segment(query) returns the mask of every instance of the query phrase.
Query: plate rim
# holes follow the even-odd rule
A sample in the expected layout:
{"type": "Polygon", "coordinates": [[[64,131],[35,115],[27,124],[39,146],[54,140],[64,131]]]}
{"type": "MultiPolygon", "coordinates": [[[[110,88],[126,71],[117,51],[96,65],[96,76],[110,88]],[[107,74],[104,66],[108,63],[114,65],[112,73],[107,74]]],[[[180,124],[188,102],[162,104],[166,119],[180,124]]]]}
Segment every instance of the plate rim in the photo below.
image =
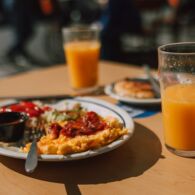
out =
{"type": "MultiPolygon", "coordinates": [[[[98,98],[84,97],[74,97],[76,98],[65,99],[58,101],[54,104],[54,106],[61,103],[61,102],[68,101],[77,101],[95,104],[100,106],[104,106],[105,108],[115,112],[115,113],[119,113],[119,115],[124,121],[127,126],[128,132],[128,134],[122,136],[109,144],[99,148],[92,150],[88,150],[83,152],[70,154],[66,155],[50,155],[44,154],[40,155],[38,160],[41,161],[69,161],[78,160],[95,156],[105,153],[106,153],[119,147],[132,137],[133,134],[135,129],[135,125],[133,120],[128,114],[128,113],[119,107],[103,100],[97,99],[98,98]]],[[[28,154],[18,151],[14,151],[0,145],[0,155],[18,159],[26,159],[27,155],[28,154]]]]}

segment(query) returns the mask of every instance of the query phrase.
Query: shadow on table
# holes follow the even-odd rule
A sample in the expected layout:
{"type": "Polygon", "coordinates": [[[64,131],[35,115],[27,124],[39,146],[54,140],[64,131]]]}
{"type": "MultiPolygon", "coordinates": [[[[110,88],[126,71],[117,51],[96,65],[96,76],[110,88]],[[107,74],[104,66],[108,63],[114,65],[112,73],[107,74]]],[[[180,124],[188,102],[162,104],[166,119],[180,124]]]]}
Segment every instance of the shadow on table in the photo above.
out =
{"type": "Polygon", "coordinates": [[[161,145],[160,141],[156,135],[151,131],[145,127],[137,123],[135,125],[135,132],[131,139],[127,143],[111,152],[87,159],[69,162],[39,162],[38,167],[34,173],[30,174],[25,173],[24,168],[24,161],[1,156],[0,161],[7,167],[19,173],[24,175],[42,180],[61,183],[65,185],[66,190],[68,195],[75,194],[73,195],[81,194],[78,187],[79,184],[94,184],[111,182],[121,180],[127,178],[134,177],[138,176],[142,174],[156,163],[161,156],[161,145]]]}

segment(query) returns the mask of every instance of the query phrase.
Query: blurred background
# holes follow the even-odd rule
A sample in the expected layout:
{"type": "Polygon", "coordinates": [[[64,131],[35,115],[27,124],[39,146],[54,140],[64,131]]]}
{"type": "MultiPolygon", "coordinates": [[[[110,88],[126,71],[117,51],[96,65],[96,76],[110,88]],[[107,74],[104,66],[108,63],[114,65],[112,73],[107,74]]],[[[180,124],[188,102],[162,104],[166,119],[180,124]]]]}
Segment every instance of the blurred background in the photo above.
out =
{"type": "Polygon", "coordinates": [[[99,25],[102,29],[100,38],[102,46],[101,51],[101,59],[127,63],[141,66],[148,63],[152,68],[157,68],[157,47],[163,44],[182,41],[194,41],[195,27],[195,0],[0,0],[0,77],[16,74],[22,72],[64,63],[66,61],[62,45],[61,28],[76,24],[99,25]]]}

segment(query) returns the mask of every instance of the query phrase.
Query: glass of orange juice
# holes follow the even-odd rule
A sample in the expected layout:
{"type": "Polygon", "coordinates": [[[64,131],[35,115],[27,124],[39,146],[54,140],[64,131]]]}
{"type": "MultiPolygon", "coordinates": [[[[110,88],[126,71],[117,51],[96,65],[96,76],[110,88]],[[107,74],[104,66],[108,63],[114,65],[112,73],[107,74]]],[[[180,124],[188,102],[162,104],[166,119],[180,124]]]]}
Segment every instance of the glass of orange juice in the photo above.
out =
{"type": "Polygon", "coordinates": [[[164,130],[164,134],[166,147],[171,151],[176,154],[185,157],[195,157],[195,42],[185,42],[181,43],[176,43],[164,45],[158,48],[159,68],[159,73],[161,89],[162,107],[164,130]]]}
{"type": "Polygon", "coordinates": [[[99,33],[100,31],[98,27],[97,26],[93,27],[85,26],[73,26],[75,27],[65,28],[63,29],[64,49],[69,71],[70,83],[73,89],[80,90],[94,89],[97,85],[98,81],[98,66],[100,51],[99,33]]]}

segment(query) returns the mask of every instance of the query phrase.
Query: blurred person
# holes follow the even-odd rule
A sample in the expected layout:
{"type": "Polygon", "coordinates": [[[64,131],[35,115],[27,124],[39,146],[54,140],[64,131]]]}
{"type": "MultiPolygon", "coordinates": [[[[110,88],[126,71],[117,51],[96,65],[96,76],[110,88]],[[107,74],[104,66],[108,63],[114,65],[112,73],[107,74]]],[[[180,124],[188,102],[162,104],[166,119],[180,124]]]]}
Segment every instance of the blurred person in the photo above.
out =
{"type": "Polygon", "coordinates": [[[108,3],[107,8],[104,13],[102,17],[103,29],[101,37],[102,45],[102,50],[101,55],[102,58],[107,60],[122,61],[121,56],[122,47],[121,38],[124,34],[134,34],[138,35],[143,33],[142,26],[141,17],[139,12],[136,8],[133,1],[131,0],[109,0],[108,3]]]}
{"type": "Polygon", "coordinates": [[[4,8],[5,8],[7,12],[9,17],[9,21],[13,29],[14,35],[14,42],[10,49],[7,51],[7,55],[6,55],[9,60],[15,64],[25,66],[29,66],[34,64],[34,60],[32,56],[27,52],[26,47],[29,40],[32,37],[33,33],[34,18],[35,16],[34,12],[35,10],[37,1],[33,0],[4,0],[3,2],[4,8]]]}
{"type": "Polygon", "coordinates": [[[176,12],[175,16],[175,20],[179,22],[181,22],[177,20],[187,20],[182,22],[193,23],[194,25],[195,13],[195,1],[193,0],[178,0],[174,3],[176,4],[174,5],[170,3],[174,0],[168,0],[169,4],[177,11],[174,12],[176,12]]]}
{"type": "MultiPolygon", "coordinates": [[[[46,39],[44,39],[44,49],[48,56],[51,62],[56,64],[59,63],[63,63],[65,60],[64,52],[62,44],[62,33],[61,31],[63,27],[67,27],[73,25],[81,25],[79,24],[89,25],[99,20],[101,13],[100,5],[97,2],[97,0],[65,0],[67,1],[61,0],[56,0],[55,17],[47,31],[45,35],[46,39]]],[[[48,5],[46,11],[50,9],[51,10],[48,5]]],[[[43,2],[45,1],[49,1],[47,0],[43,0],[43,2]]]]}
{"type": "Polygon", "coordinates": [[[167,0],[167,2],[171,10],[171,14],[167,16],[164,20],[165,23],[170,25],[171,27],[172,32],[173,36],[173,42],[178,42],[179,40],[181,28],[185,26],[183,25],[186,25],[185,28],[191,24],[194,24],[195,14],[195,1],[193,0],[167,0]]]}
{"type": "Polygon", "coordinates": [[[84,1],[78,0],[68,0],[66,1],[62,0],[58,0],[59,4],[60,4],[61,10],[60,21],[62,26],[66,26],[74,24],[90,24],[94,22],[95,21],[99,20],[101,14],[101,10],[100,5],[97,1],[98,0],[82,0],[84,1]]]}

